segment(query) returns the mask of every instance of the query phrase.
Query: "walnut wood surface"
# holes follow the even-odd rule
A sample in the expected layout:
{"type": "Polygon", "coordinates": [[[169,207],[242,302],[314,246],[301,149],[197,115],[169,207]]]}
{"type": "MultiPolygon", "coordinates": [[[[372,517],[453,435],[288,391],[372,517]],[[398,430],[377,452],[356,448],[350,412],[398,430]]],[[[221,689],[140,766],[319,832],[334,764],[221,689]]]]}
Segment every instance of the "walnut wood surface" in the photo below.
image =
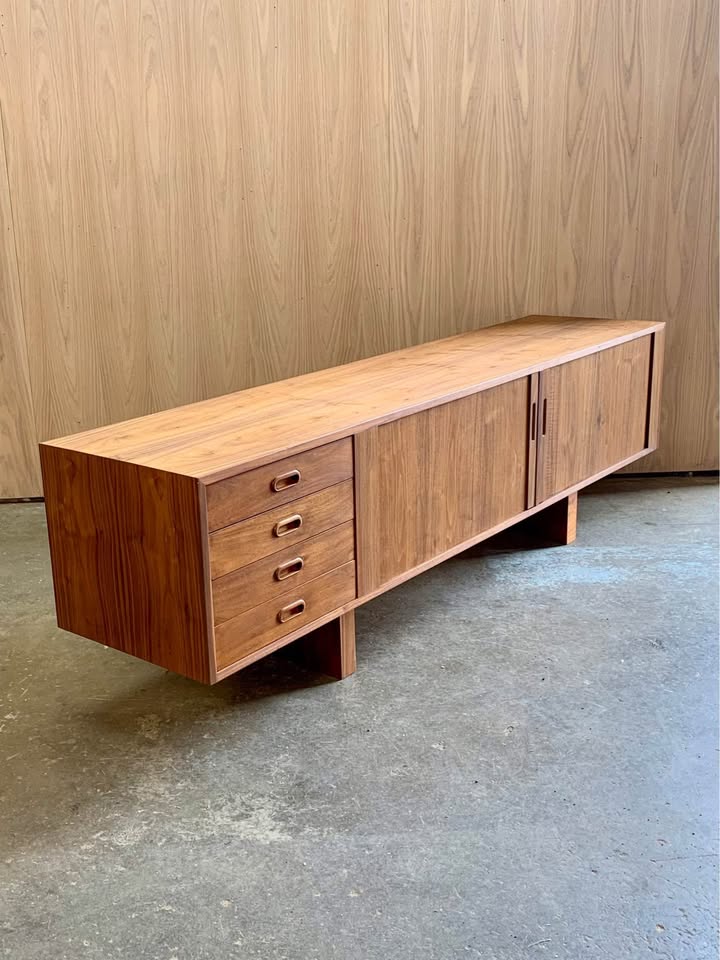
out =
{"type": "Polygon", "coordinates": [[[642,322],[543,317],[520,320],[253,389],[57,440],[51,444],[194,476],[209,482],[260,464],[270,462],[350,433],[436,405],[601,349],[608,345],[641,336],[659,328],[656,324],[642,322]]]}
{"type": "Polygon", "coordinates": [[[207,486],[208,524],[211,531],[280,505],[290,502],[351,477],[353,473],[352,439],[348,438],[337,442],[318,447],[242,474],[238,477],[207,486]],[[273,483],[275,478],[295,471],[299,476],[298,482],[281,490],[273,490],[273,483]]]}
{"type": "MultiPolygon", "coordinates": [[[[305,476],[313,483],[327,482],[354,466],[354,476],[242,520],[208,532],[208,485],[197,478],[51,444],[41,446],[59,623],[64,627],[197,679],[215,681],[490,534],[562,500],[544,519],[559,528],[566,543],[572,535],[576,489],[647,453],[656,431],[663,347],[662,325],[553,319],[518,322],[305,378],[305,394],[294,381],[265,388],[251,419],[231,425],[234,408],[250,413],[238,396],[216,400],[222,416],[205,419],[200,448],[196,429],[191,435],[194,456],[262,428],[274,444],[276,423],[270,415],[273,390],[293,418],[296,445],[308,444],[322,410],[326,421],[336,415],[352,436],[307,457],[283,457],[270,468],[244,472],[247,461],[233,463],[235,473],[213,516],[225,518],[234,510],[255,509],[289,465],[312,464],[305,476]],[[273,575],[300,554],[306,568],[278,584],[273,575]],[[287,404],[288,391],[295,397],[300,413],[287,404]],[[535,503],[530,476],[535,458],[535,503]]],[[[351,652],[328,630],[324,658],[349,665],[351,652]]],[[[177,430],[165,437],[177,454],[189,435],[177,430]]],[[[135,425],[118,426],[119,443],[135,425]]]]}
{"type": "Polygon", "coordinates": [[[540,376],[540,422],[538,452],[537,498],[538,502],[591,476],[646,446],[650,368],[651,338],[645,337],[542,372],[540,376]]]}
{"type": "Polygon", "coordinates": [[[0,498],[36,495],[40,488],[40,467],[35,439],[34,413],[18,271],[17,252],[5,150],[2,102],[0,97],[0,498]]]}
{"type": "Polygon", "coordinates": [[[285,550],[351,519],[354,513],[353,482],[348,480],[288,504],[282,505],[250,519],[223,528],[210,534],[210,568],[212,578],[221,577],[236,569],[243,567],[271,554],[285,550]],[[302,525],[283,536],[278,536],[275,531],[277,524],[292,516],[302,517],[302,525]]]}
{"type": "Polygon", "coordinates": [[[41,456],[58,624],[63,628],[203,682],[214,680],[214,667],[209,652],[211,621],[203,558],[207,536],[200,507],[198,484],[190,479],[109,460],[89,457],[71,451],[42,447],[41,456]]]}
{"type": "Polygon", "coordinates": [[[306,583],[219,625],[215,631],[215,643],[218,669],[222,670],[240,659],[258,651],[284,636],[302,627],[306,627],[314,621],[349,602],[355,597],[355,564],[350,562],[324,575],[306,583]],[[282,608],[298,600],[305,600],[304,613],[284,623],[279,622],[278,615],[282,608]]]}
{"type": "Polygon", "coordinates": [[[354,559],[354,524],[350,521],[333,528],[320,535],[293,545],[213,581],[212,588],[215,625],[224,622],[267,600],[291,590],[300,588],[304,583],[354,559]],[[285,579],[279,580],[274,576],[279,567],[296,559],[302,559],[302,570],[285,579]]]}
{"type": "Polygon", "coordinates": [[[526,507],[527,487],[527,436],[530,380],[525,378],[369,430],[356,437],[357,552],[359,597],[372,592],[382,584],[501,521],[505,517],[522,513],[526,507]]]}

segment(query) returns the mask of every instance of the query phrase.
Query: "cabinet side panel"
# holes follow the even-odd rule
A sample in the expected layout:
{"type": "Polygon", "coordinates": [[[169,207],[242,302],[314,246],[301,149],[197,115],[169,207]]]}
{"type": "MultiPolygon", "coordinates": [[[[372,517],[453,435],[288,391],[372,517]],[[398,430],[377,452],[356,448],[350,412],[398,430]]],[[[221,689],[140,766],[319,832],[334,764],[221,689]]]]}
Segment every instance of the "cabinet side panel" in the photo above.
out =
{"type": "Polygon", "coordinates": [[[208,648],[209,599],[204,568],[203,524],[197,482],[189,478],[41,444],[41,460],[58,622],[58,626],[205,683],[212,680],[208,648]]]}
{"type": "Polygon", "coordinates": [[[387,582],[445,553],[449,549],[526,510],[529,378],[525,378],[368,430],[355,437],[357,561],[359,597],[373,592],[387,582]]]}

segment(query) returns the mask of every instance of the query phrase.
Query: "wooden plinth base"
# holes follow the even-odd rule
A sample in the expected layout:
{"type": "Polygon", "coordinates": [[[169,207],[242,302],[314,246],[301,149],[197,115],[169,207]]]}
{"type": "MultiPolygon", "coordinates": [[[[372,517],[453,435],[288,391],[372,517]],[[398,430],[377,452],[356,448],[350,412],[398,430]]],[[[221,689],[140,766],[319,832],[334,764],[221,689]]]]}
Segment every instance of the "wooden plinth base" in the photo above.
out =
{"type": "Polygon", "coordinates": [[[568,497],[555,503],[519,524],[517,528],[522,528],[527,524],[528,534],[549,545],[566,545],[572,543],[576,538],[578,493],[573,493],[568,497]]]}
{"type": "Polygon", "coordinates": [[[289,658],[307,668],[340,680],[354,673],[356,668],[355,625],[354,611],[350,611],[283,648],[282,653],[289,658]]]}
{"type": "Polygon", "coordinates": [[[513,549],[536,548],[571,544],[576,539],[577,516],[577,492],[568,496],[483,542],[478,547],[479,552],[489,547],[493,549],[513,549]]]}

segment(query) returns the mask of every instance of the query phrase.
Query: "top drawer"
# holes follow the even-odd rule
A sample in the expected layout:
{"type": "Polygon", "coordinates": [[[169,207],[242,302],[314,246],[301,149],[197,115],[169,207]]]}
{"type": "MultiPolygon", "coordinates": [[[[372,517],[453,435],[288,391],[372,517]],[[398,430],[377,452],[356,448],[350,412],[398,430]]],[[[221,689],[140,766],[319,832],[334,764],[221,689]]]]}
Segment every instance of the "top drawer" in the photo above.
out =
{"type": "Polygon", "coordinates": [[[346,438],[284,459],[207,486],[208,529],[212,531],[268,510],[340,482],[353,476],[352,438],[346,438]]]}

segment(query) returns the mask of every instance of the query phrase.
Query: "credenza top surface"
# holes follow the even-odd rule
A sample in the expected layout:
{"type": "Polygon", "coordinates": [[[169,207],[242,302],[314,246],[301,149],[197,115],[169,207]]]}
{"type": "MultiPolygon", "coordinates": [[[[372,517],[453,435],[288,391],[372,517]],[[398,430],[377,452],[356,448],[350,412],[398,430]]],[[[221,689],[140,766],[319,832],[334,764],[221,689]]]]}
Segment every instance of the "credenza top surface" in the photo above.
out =
{"type": "Polygon", "coordinates": [[[211,482],[393,419],[446,402],[646,334],[664,327],[661,323],[637,321],[556,317],[528,317],[475,331],[168,410],[50,441],[50,445],[99,456],[122,460],[211,482]]]}

